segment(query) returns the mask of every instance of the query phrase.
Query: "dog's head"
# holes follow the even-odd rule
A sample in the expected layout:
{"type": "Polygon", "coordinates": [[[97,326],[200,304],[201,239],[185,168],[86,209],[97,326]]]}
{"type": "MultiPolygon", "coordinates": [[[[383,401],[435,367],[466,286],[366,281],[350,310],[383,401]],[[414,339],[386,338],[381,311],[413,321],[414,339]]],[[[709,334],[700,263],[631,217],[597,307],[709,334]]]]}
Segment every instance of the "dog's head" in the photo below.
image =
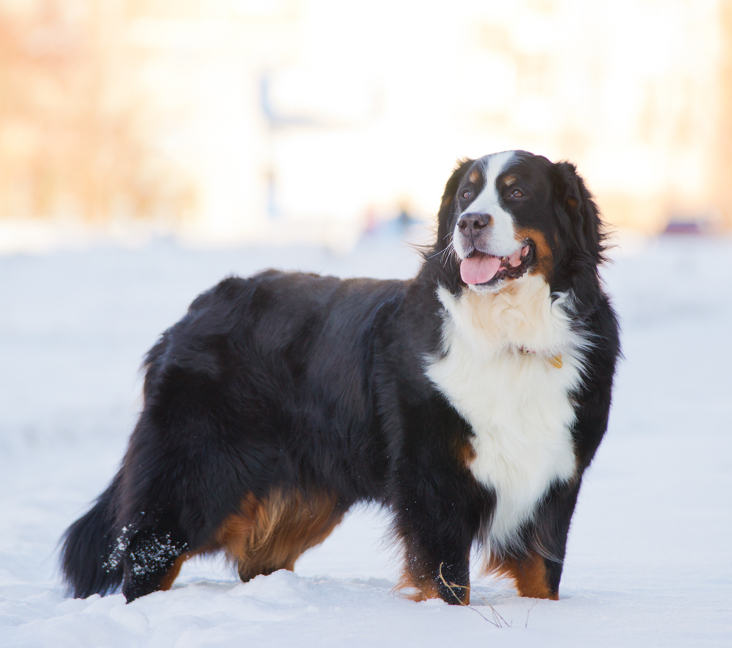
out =
{"type": "Polygon", "coordinates": [[[522,151],[507,151],[460,163],[447,183],[439,215],[438,238],[434,251],[452,270],[455,287],[464,286],[478,292],[496,292],[525,275],[542,274],[553,290],[562,290],[576,276],[589,271],[594,278],[598,264],[603,260],[601,224],[596,206],[572,164],[564,162],[554,164],[545,158],[522,151]]]}

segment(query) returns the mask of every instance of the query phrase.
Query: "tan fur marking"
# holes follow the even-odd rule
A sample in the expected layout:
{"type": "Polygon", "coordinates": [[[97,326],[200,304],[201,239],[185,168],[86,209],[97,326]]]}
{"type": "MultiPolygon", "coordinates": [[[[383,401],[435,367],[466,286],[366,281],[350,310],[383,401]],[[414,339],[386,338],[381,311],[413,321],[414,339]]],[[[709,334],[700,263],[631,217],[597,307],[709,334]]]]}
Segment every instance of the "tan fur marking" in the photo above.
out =
{"type": "Polygon", "coordinates": [[[531,239],[535,244],[537,259],[537,264],[530,274],[542,274],[548,283],[551,276],[553,267],[553,254],[544,234],[538,230],[527,228],[517,230],[517,235],[520,240],[531,239]]]}
{"type": "Polygon", "coordinates": [[[242,502],[241,513],[230,516],[217,532],[217,542],[238,565],[239,576],[246,581],[260,574],[268,574],[280,569],[293,570],[297,558],[306,550],[322,542],[342,519],[344,513],[336,511],[336,497],[328,494],[308,496],[298,492],[288,493],[275,491],[266,499],[258,500],[250,494],[242,502]]]}
{"type": "Polygon", "coordinates": [[[476,453],[474,448],[470,442],[467,441],[458,445],[457,450],[458,459],[461,464],[467,467],[474,461],[476,457],[476,453]]]}
{"type": "MultiPolygon", "coordinates": [[[[422,569],[407,557],[401,577],[393,591],[405,598],[418,602],[435,598],[441,598],[438,588],[438,581],[427,575],[426,570],[422,569]],[[403,590],[413,590],[408,593],[403,590]]],[[[470,601],[470,585],[462,586],[451,583],[445,578],[443,581],[446,586],[450,588],[454,596],[453,600],[447,602],[458,603],[468,605],[470,601]]]]}
{"type": "Polygon", "coordinates": [[[510,175],[505,176],[504,180],[503,181],[505,186],[507,187],[517,181],[517,177],[514,175],[508,174],[510,175]]]}
{"type": "Polygon", "coordinates": [[[479,182],[481,178],[481,174],[479,170],[475,169],[470,173],[469,177],[469,181],[475,184],[479,182]]]}
{"type": "Polygon", "coordinates": [[[184,553],[176,559],[172,567],[161,581],[159,586],[159,590],[166,591],[170,589],[178,576],[185,561],[193,555],[189,553],[184,553]]]}
{"type": "Polygon", "coordinates": [[[533,552],[530,556],[519,559],[512,557],[502,559],[492,556],[485,571],[504,577],[508,577],[514,580],[519,596],[545,599],[558,600],[558,592],[552,592],[548,587],[546,566],[543,557],[533,552]]]}
{"type": "Polygon", "coordinates": [[[403,597],[416,602],[420,602],[429,599],[440,598],[436,584],[425,577],[417,577],[409,573],[405,570],[396,586],[394,587],[394,591],[398,593],[403,597]],[[408,594],[404,592],[408,589],[414,590],[408,594]]]}

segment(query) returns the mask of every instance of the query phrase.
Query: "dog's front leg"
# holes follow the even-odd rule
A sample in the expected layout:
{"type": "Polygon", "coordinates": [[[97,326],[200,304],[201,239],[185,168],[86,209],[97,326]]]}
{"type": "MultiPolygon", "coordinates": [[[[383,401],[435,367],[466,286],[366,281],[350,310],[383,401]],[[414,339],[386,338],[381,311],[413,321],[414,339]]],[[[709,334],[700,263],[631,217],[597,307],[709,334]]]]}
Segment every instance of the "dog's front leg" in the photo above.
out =
{"type": "Polygon", "coordinates": [[[395,529],[398,536],[402,541],[405,553],[404,571],[398,590],[413,590],[405,594],[414,600],[440,598],[450,604],[467,604],[470,599],[469,566],[470,550],[480,524],[475,506],[470,506],[471,496],[464,491],[464,483],[456,477],[450,480],[443,467],[439,481],[422,478],[411,479],[402,473],[402,493],[412,493],[417,495],[401,497],[396,509],[395,529]]]}
{"type": "Polygon", "coordinates": [[[431,598],[440,598],[449,604],[467,604],[470,600],[469,565],[470,543],[464,543],[451,547],[444,546],[444,542],[433,538],[421,538],[414,536],[405,539],[405,563],[403,575],[398,589],[411,590],[404,593],[415,602],[431,598]]]}

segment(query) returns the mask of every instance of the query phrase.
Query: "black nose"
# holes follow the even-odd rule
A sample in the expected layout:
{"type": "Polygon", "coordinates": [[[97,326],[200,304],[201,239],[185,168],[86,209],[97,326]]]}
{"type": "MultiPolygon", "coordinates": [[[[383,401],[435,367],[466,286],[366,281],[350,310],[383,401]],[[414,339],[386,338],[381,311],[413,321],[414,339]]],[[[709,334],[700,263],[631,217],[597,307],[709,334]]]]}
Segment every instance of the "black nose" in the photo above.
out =
{"type": "Polygon", "coordinates": [[[463,234],[469,235],[478,232],[492,223],[492,216],[485,214],[468,213],[462,215],[457,222],[458,227],[463,234]]]}

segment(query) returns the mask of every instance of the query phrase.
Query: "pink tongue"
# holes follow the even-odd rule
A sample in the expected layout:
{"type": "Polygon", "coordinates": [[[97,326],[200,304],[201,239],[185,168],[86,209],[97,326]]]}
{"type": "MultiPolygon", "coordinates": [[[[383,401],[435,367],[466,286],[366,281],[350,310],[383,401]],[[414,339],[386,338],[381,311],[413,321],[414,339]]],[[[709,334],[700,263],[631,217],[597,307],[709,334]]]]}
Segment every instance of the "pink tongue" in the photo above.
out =
{"type": "Polygon", "coordinates": [[[461,262],[460,269],[462,280],[467,284],[481,284],[490,281],[498,271],[501,264],[500,258],[496,257],[490,256],[477,252],[470,258],[466,258],[461,262]]]}

